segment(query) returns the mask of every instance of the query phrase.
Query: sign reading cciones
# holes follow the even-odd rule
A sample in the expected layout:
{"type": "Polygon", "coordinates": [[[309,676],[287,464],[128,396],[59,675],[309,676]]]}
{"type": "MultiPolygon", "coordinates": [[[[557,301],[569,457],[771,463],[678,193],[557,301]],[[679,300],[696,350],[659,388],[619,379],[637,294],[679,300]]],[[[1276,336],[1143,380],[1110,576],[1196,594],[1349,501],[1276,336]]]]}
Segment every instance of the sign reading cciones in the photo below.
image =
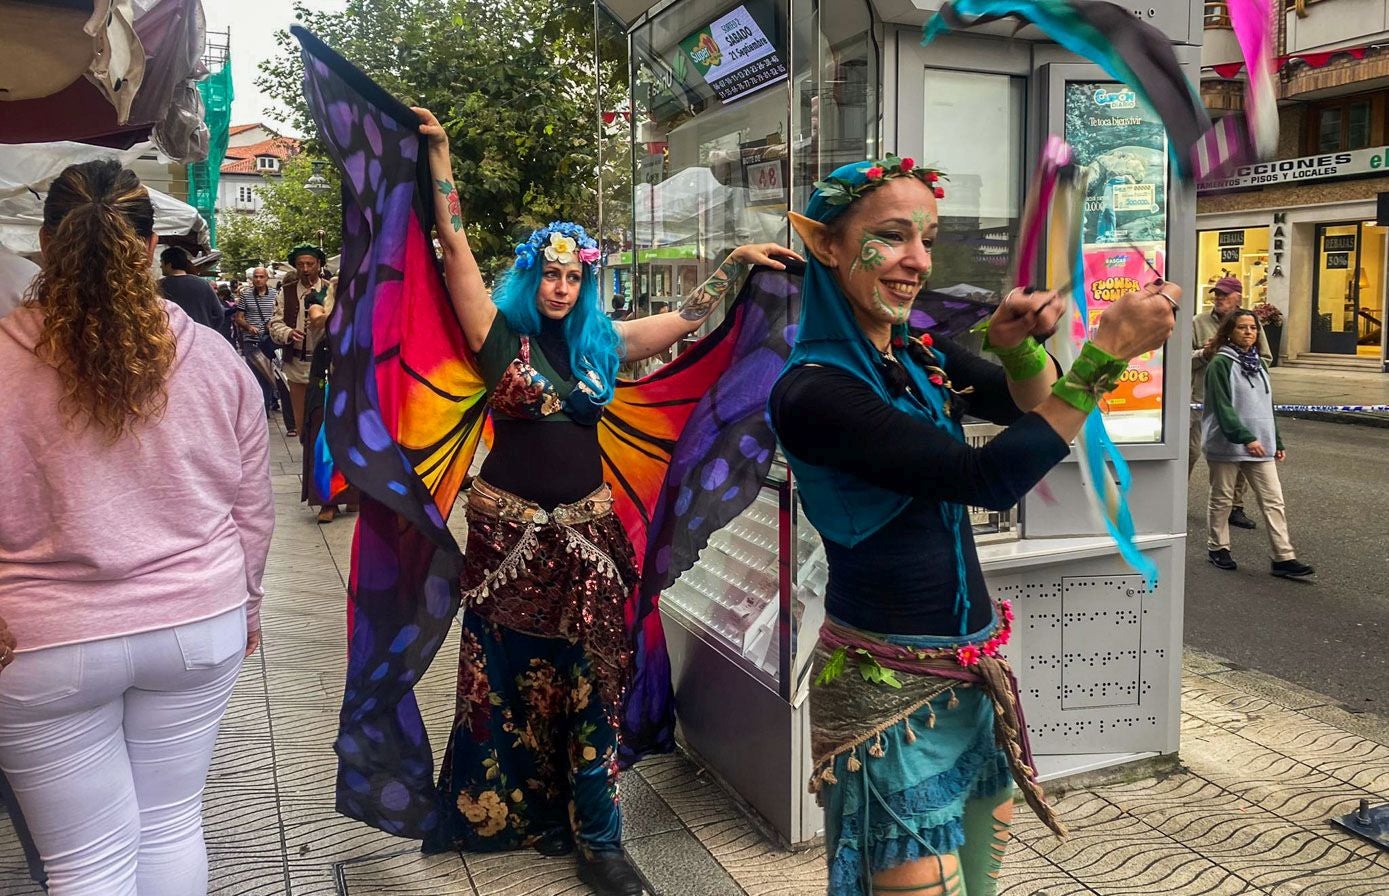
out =
{"type": "Polygon", "coordinates": [[[1203,181],[1198,184],[1198,192],[1240,189],[1269,185],[1335,178],[1341,178],[1380,173],[1389,174],[1389,146],[1297,158],[1275,160],[1241,167],[1230,177],[1203,181]]]}

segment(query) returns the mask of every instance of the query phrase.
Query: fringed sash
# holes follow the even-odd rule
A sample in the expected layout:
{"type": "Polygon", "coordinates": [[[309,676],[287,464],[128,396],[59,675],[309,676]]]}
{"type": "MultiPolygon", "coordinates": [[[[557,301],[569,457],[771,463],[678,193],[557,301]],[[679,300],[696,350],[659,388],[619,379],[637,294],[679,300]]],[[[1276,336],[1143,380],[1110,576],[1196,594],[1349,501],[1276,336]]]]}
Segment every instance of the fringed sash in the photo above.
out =
{"type": "MultiPolygon", "coordinates": [[[[816,677],[841,648],[850,656],[869,656],[883,669],[904,673],[900,688],[869,680],[852,668],[815,687],[811,703],[812,792],[817,794],[823,785],[838,783],[832,769],[837,756],[854,751],[848,758],[848,771],[858,771],[861,763],[856,748],[873,740],[865,752],[871,759],[883,756],[882,733],[899,723],[909,744],[917,738],[909,718],[937,697],[950,691],[949,709],[957,705],[954,688],[981,686],[994,706],[996,742],[1006,753],[1012,775],[1037,817],[1061,838],[1067,835],[1067,829],[1047,802],[1037,778],[1015,677],[1007,662],[997,654],[997,647],[1006,639],[1011,613],[1000,606],[998,620],[982,647],[974,644],[940,648],[914,649],[888,643],[859,630],[827,620],[821,629],[813,660],[816,677]]],[[[934,727],[935,712],[929,708],[928,727],[934,727]]]]}

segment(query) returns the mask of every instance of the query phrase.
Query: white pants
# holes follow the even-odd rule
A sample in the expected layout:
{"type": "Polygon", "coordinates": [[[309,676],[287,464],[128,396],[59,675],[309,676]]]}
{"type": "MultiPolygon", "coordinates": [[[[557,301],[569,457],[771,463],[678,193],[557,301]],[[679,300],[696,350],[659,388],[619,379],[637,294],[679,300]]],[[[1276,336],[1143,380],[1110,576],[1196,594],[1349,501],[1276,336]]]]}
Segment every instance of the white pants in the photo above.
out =
{"type": "Polygon", "coordinates": [[[207,892],[207,859],[201,820],[202,794],[220,723],[242,662],[246,636],[244,609],[239,608],[208,620],[130,636],[20,653],[0,675],[0,763],[17,798],[46,868],[50,896],[204,896],[207,892]]]}
{"type": "Polygon", "coordinates": [[[1229,514],[1235,500],[1238,478],[1245,477],[1257,499],[1263,514],[1269,539],[1272,559],[1276,561],[1295,559],[1295,550],[1290,540],[1281,485],[1276,461],[1242,462],[1213,462],[1208,459],[1211,485],[1208,513],[1208,550],[1230,549],[1229,514]]]}

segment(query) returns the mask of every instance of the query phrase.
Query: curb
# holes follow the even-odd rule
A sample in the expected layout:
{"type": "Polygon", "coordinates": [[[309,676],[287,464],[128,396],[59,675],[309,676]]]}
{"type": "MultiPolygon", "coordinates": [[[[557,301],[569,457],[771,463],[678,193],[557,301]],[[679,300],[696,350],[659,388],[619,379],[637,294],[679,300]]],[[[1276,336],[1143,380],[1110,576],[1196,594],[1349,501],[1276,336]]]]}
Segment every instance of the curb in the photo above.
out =
{"type": "Polygon", "coordinates": [[[1355,425],[1389,429],[1389,413],[1359,412],[1331,412],[1287,411],[1275,410],[1275,416],[1279,417],[1348,425],[1355,425]]]}

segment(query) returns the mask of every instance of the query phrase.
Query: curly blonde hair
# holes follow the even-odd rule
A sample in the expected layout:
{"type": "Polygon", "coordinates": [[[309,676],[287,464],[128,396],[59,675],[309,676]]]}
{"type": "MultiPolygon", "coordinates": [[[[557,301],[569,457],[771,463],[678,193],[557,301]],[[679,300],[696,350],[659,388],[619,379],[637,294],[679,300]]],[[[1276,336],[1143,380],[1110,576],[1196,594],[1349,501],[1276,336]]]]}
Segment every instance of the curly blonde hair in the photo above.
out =
{"type": "Polygon", "coordinates": [[[44,317],[36,354],[56,367],[64,390],[61,405],[73,422],[97,425],[114,442],[164,411],[167,404],[167,380],[177,352],[164,302],[149,271],[149,240],[153,233],[153,208],[148,194],[135,174],[114,161],[95,161],[67,167],[52,184],[44,208],[43,268],[29,290],[26,305],[39,309],[44,317]]]}

